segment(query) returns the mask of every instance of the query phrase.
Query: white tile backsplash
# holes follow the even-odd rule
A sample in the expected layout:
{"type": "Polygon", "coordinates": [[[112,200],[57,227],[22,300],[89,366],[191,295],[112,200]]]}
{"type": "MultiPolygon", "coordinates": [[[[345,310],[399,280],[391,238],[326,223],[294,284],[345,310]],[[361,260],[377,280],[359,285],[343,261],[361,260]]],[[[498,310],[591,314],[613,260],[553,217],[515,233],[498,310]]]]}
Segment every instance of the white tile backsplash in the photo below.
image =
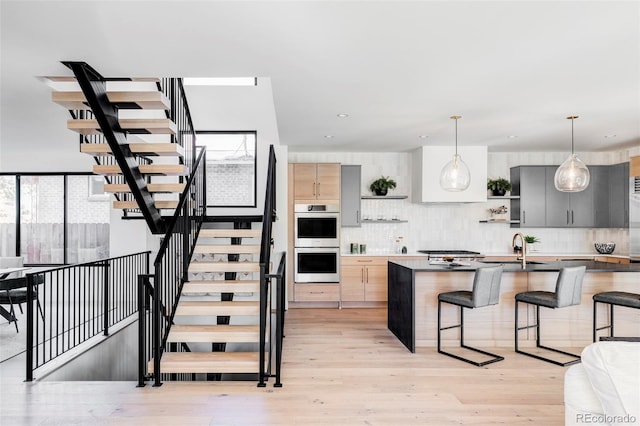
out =
{"type": "MultiPolygon", "coordinates": [[[[455,249],[474,250],[489,254],[510,252],[513,235],[518,232],[539,237],[539,254],[579,254],[595,253],[593,242],[616,242],[615,254],[628,254],[629,244],[629,229],[598,229],[582,228],[570,229],[548,228],[511,228],[507,223],[479,223],[479,220],[489,218],[489,209],[505,205],[510,208],[509,200],[491,200],[481,203],[422,204],[412,203],[410,199],[400,200],[362,200],[362,217],[391,219],[396,216],[408,223],[363,223],[360,228],[341,228],[341,248],[344,253],[348,252],[350,243],[367,244],[367,254],[389,254],[395,252],[397,238],[402,236],[402,244],[411,252],[421,249],[455,249]]],[[[371,182],[381,175],[389,176],[397,181],[398,187],[389,194],[394,195],[411,195],[411,158],[408,152],[356,153],[337,152],[327,153],[293,152],[289,151],[288,162],[338,162],[344,164],[360,164],[362,168],[361,191],[363,195],[371,194],[368,188],[371,182]]],[[[560,152],[550,153],[543,152],[507,153],[488,153],[488,177],[509,177],[509,168],[520,165],[560,164],[568,154],[560,152]]],[[[622,151],[581,153],[579,157],[589,164],[613,164],[629,160],[629,155],[637,155],[631,150],[622,151]]]]}

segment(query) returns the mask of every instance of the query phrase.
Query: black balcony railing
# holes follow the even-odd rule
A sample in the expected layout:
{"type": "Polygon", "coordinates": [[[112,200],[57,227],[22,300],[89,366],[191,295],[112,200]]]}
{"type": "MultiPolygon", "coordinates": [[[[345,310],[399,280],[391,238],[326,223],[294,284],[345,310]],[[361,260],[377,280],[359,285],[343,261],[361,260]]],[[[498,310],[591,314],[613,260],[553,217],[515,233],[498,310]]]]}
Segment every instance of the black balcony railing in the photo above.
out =
{"type": "Polygon", "coordinates": [[[109,328],[128,318],[136,313],[138,304],[136,288],[139,275],[149,273],[149,251],[134,254],[61,267],[27,274],[27,300],[34,301],[27,304],[26,380],[33,381],[33,371],[86,341],[100,334],[109,335],[109,328]]]}

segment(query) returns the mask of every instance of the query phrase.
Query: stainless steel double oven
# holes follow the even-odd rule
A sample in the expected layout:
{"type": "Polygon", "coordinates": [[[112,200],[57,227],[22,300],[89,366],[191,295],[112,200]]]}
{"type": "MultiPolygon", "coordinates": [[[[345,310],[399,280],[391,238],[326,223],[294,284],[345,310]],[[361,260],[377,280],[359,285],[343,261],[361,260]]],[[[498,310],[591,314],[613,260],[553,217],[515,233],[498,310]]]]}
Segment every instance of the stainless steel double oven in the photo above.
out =
{"type": "Polygon", "coordinates": [[[331,283],[340,281],[340,213],[338,205],[326,204],[296,204],[294,214],[294,282],[299,283],[331,283]]]}

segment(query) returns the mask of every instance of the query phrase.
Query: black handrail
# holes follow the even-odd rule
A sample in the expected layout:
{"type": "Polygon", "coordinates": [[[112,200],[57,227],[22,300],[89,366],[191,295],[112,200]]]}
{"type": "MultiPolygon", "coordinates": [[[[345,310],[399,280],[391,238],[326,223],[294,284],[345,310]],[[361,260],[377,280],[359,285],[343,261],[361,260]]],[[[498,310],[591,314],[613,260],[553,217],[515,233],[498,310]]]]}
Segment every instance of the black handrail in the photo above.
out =
{"type": "Polygon", "coordinates": [[[139,300],[140,339],[139,346],[139,386],[143,386],[146,378],[146,363],[153,357],[155,386],[161,386],[161,375],[160,362],[183,286],[188,274],[188,266],[194,250],[198,235],[206,214],[206,195],[205,191],[206,173],[206,149],[201,149],[173,216],[169,220],[166,233],[154,261],[154,274],[140,277],[138,293],[145,295],[144,300],[139,300]],[[146,323],[149,315],[152,324],[146,323]],[[148,302],[151,297],[152,303],[148,302]]]}
{"type": "Polygon", "coordinates": [[[27,300],[33,301],[27,304],[26,381],[33,381],[33,371],[98,334],[109,335],[109,328],[135,314],[137,310],[136,283],[138,275],[149,272],[149,251],[55,268],[26,274],[27,300]]]}

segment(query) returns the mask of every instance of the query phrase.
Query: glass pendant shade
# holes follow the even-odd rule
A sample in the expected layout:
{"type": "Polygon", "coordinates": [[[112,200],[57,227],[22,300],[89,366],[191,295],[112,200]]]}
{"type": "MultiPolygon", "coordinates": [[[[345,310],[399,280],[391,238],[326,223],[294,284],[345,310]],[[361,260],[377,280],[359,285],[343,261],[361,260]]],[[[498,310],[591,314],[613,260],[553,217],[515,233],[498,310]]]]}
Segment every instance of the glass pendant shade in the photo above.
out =
{"type": "Polygon", "coordinates": [[[586,165],[578,158],[574,152],[574,134],[573,121],[579,117],[577,116],[570,116],[566,118],[572,121],[571,146],[571,154],[557,169],[554,176],[554,183],[556,190],[563,192],[579,192],[583,191],[588,187],[590,180],[590,173],[586,165]]]}
{"type": "Polygon", "coordinates": [[[588,187],[590,180],[590,173],[586,165],[573,153],[558,167],[555,173],[554,182],[556,189],[563,192],[579,192],[584,190],[588,187]]]}
{"type": "Polygon", "coordinates": [[[441,188],[447,191],[455,192],[464,191],[469,187],[470,181],[470,172],[468,166],[466,165],[457,151],[457,120],[462,117],[456,115],[449,118],[456,120],[455,133],[455,153],[453,159],[444,166],[440,175],[440,184],[441,188]]]}
{"type": "Polygon", "coordinates": [[[466,190],[469,186],[470,182],[470,172],[468,167],[459,155],[455,154],[453,159],[444,166],[440,175],[440,186],[445,190],[454,192],[466,190]]]}

